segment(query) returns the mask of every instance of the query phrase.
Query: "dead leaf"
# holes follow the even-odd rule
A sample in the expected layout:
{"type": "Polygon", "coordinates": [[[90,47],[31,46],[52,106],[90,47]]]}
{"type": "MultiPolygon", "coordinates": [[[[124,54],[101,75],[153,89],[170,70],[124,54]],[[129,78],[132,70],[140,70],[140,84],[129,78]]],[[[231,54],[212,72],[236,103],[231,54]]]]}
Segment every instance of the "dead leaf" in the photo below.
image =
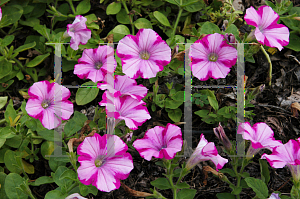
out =
{"type": "Polygon", "coordinates": [[[184,61],[185,55],[185,51],[180,51],[182,52],[177,53],[174,58],[176,58],[180,61],[184,61]]]}
{"type": "Polygon", "coordinates": [[[136,191],[132,189],[127,186],[122,182],[121,181],[121,185],[124,190],[132,196],[141,197],[153,196],[153,194],[148,193],[144,192],[136,191]]]}
{"type": "Polygon", "coordinates": [[[278,132],[281,136],[285,136],[283,132],[283,127],[282,129],[281,124],[280,122],[277,118],[273,117],[267,117],[267,119],[266,123],[272,124],[275,128],[276,130],[277,128],[278,132]]]}
{"type": "Polygon", "coordinates": [[[292,103],[296,102],[300,103],[300,91],[298,91],[294,92],[293,94],[290,94],[292,95],[286,98],[288,99],[283,99],[282,101],[282,97],[279,96],[277,97],[280,102],[281,100],[281,102],[280,106],[284,107],[291,106],[292,103]]]}
{"type": "Polygon", "coordinates": [[[293,116],[298,117],[299,116],[298,111],[300,111],[300,104],[297,102],[293,103],[291,105],[291,111],[293,115],[293,116]]]}

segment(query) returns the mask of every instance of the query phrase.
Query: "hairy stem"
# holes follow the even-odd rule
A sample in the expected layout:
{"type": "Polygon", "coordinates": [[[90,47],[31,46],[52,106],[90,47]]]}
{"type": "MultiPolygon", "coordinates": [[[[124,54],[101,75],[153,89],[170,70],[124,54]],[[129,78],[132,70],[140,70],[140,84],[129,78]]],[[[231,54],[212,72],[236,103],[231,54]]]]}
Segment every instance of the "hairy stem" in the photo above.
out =
{"type": "MultiPolygon", "coordinates": [[[[133,22],[132,16],[130,15],[129,15],[131,27],[132,29],[132,35],[135,35],[135,28],[133,22]]],[[[128,15],[129,13],[129,11],[127,6],[125,0],[122,0],[122,3],[125,10],[128,15]]]]}
{"type": "Polygon", "coordinates": [[[269,86],[271,86],[272,74],[272,65],[271,60],[269,55],[266,51],[262,45],[260,45],[260,47],[267,59],[270,66],[269,69],[269,86]]]}

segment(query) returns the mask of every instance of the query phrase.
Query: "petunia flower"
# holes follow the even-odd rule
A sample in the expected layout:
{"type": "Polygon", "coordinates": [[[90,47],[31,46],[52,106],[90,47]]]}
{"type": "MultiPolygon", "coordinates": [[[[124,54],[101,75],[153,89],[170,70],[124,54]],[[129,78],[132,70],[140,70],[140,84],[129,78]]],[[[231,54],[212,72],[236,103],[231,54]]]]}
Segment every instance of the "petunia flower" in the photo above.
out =
{"type": "Polygon", "coordinates": [[[72,194],[65,198],[66,199],[88,199],[84,197],[83,198],[80,194],[76,193],[73,193],[75,194],[72,194]]]}
{"type": "Polygon", "coordinates": [[[99,46],[98,48],[94,49],[85,49],[83,52],[82,56],[79,60],[78,58],[78,62],[79,63],[74,66],[74,74],[76,74],[79,78],[84,79],[84,78],[89,79],[96,83],[99,81],[103,81],[105,76],[107,72],[107,67],[113,67],[113,70],[115,70],[117,64],[113,56],[114,56],[114,50],[112,47],[108,46],[99,46]]]}
{"type": "Polygon", "coordinates": [[[277,193],[272,193],[268,199],[280,199],[279,194],[277,193]]]}
{"type": "Polygon", "coordinates": [[[2,18],[2,10],[0,6],[0,22],[2,18]]]}
{"type": "Polygon", "coordinates": [[[70,43],[70,47],[74,50],[78,50],[79,43],[85,45],[91,37],[91,30],[88,29],[86,25],[86,23],[87,19],[84,17],[80,15],[76,15],[75,19],[72,24],[68,24],[67,27],[67,33],[71,38],[70,43]]]}
{"type": "Polygon", "coordinates": [[[124,73],[131,78],[136,79],[140,76],[145,79],[156,77],[157,72],[162,71],[164,67],[170,62],[171,58],[171,49],[161,37],[154,31],[150,29],[140,29],[136,35],[137,36],[128,35],[121,39],[118,44],[116,53],[120,58],[122,62],[123,73],[124,73]]]}
{"type": "Polygon", "coordinates": [[[73,113],[73,104],[71,101],[67,100],[70,96],[70,92],[67,88],[56,83],[50,83],[47,81],[35,82],[29,89],[28,94],[30,97],[27,102],[26,107],[27,114],[36,119],[39,119],[44,127],[48,129],[52,129],[57,127],[61,124],[61,120],[68,120],[73,113]]]}
{"type": "Polygon", "coordinates": [[[150,129],[145,133],[144,138],[135,140],[133,143],[133,145],[144,159],[150,161],[153,155],[156,159],[157,158],[173,159],[175,156],[177,152],[181,151],[183,141],[182,140],[182,135],[181,130],[178,126],[168,123],[166,127],[157,126],[151,129],[150,129]]]}
{"type": "Polygon", "coordinates": [[[285,26],[281,24],[277,24],[278,19],[279,21],[279,16],[271,7],[267,6],[263,6],[259,7],[257,11],[251,6],[251,7],[247,9],[244,18],[247,23],[248,24],[256,27],[254,34],[258,42],[259,42],[264,45],[271,47],[275,47],[279,49],[280,51],[284,48],[282,47],[289,44],[289,29],[285,26]]]}
{"type": "Polygon", "coordinates": [[[120,180],[123,180],[127,178],[134,167],[132,157],[129,153],[126,152],[128,148],[126,144],[116,135],[105,134],[102,136],[96,133],[91,137],[86,137],[82,143],[78,146],[77,151],[78,155],[80,155],[78,159],[80,166],[77,171],[80,182],[86,185],[92,185],[97,187],[100,191],[109,192],[116,189],[120,188],[120,180]]]}
{"type": "Polygon", "coordinates": [[[205,138],[203,134],[201,134],[200,138],[200,142],[199,142],[197,147],[187,162],[186,167],[189,170],[202,161],[206,161],[211,160],[216,166],[216,170],[220,169],[229,161],[219,155],[218,156],[218,152],[213,142],[208,142],[205,138]]]}
{"type": "Polygon", "coordinates": [[[282,145],[282,142],[278,140],[275,140],[273,131],[267,124],[263,123],[257,123],[253,125],[253,127],[252,128],[249,122],[244,122],[246,123],[240,123],[239,127],[238,128],[237,134],[241,134],[243,135],[243,139],[250,140],[251,144],[247,152],[247,158],[250,159],[262,149],[264,148],[268,149],[272,151],[275,147],[282,145]]]}
{"type": "Polygon", "coordinates": [[[216,128],[213,128],[214,133],[222,144],[223,144],[225,148],[228,152],[232,149],[232,145],[228,137],[227,137],[223,128],[221,125],[221,123],[218,124],[220,125],[216,128]]]}
{"type": "Polygon", "coordinates": [[[210,34],[192,44],[190,49],[189,56],[191,60],[191,68],[193,75],[202,81],[206,81],[207,79],[211,77],[215,79],[221,78],[225,78],[230,71],[230,68],[236,63],[237,57],[237,50],[232,46],[226,43],[223,35],[216,33],[210,34]]]}
{"type": "Polygon", "coordinates": [[[271,155],[263,154],[261,158],[261,159],[265,159],[269,162],[271,167],[276,168],[282,168],[287,165],[291,172],[293,178],[296,182],[300,182],[300,146],[298,142],[294,140],[289,140],[289,142],[287,143],[274,148],[272,153],[271,155]]]}
{"type": "MultiPolygon", "coordinates": [[[[121,96],[128,95],[135,99],[139,100],[139,101],[147,95],[147,93],[148,89],[142,85],[137,85],[136,81],[133,79],[132,79],[125,75],[124,76],[116,75],[114,81],[114,85],[110,85],[106,82],[102,83],[98,83],[97,87],[103,90],[108,89],[108,91],[104,91],[107,93],[109,91],[110,93],[114,93],[115,98],[116,97],[121,96]]],[[[106,74],[106,78],[114,79],[113,78],[112,74],[108,73],[106,74]]],[[[105,82],[105,77],[104,80],[105,82]]]]}
{"type": "Polygon", "coordinates": [[[146,120],[151,118],[146,106],[143,106],[147,104],[146,103],[133,98],[131,96],[115,97],[109,92],[105,92],[102,96],[102,101],[98,103],[101,106],[105,106],[110,105],[114,106],[114,112],[107,112],[107,116],[109,117],[113,117],[116,119],[115,124],[116,126],[121,120],[125,120],[125,123],[130,129],[135,130],[146,121],[146,120]]]}

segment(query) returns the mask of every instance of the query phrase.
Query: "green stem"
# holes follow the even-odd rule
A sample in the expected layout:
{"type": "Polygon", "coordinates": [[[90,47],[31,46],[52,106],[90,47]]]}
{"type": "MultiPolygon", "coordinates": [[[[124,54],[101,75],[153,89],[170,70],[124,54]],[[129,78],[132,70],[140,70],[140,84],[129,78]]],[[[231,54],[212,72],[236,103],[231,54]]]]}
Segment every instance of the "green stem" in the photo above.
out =
{"type": "Polygon", "coordinates": [[[17,63],[17,65],[24,73],[28,74],[25,69],[21,62],[15,58],[12,59],[17,63]]]}
{"type": "Polygon", "coordinates": [[[272,74],[272,65],[271,60],[268,53],[266,51],[262,45],[260,45],[260,47],[267,59],[270,66],[269,69],[269,86],[271,86],[272,74]]]}
{"type": "MultiPolygon", "coordinates": [[[[130,14],[129,16],[132,29],[132,35],[135,35],[135,28],[133,22],[132,16],[130,14]]],[[[129,13],[129,11],[127,6],[125,0],[122,0],[122,3],[125,10],[128,15],[129,13]]]]}
{"type": "MultiPolygon", "coordinates": [[[[177,18],[173,29],[172,36],[171,38],[174,38],[175,36],[177,27],[181,16],[183,11],[183,8],[179,7],[179,10],[177,18]]],[[[181,4],[182,4],[182,0],[181,0],[181,4]]]]}
{"type": "Polygon", "coordinates": [[[75,15],[76,12],[73,4],[72,0],[67,0],[71,7],[73,14],[75,15]]]}

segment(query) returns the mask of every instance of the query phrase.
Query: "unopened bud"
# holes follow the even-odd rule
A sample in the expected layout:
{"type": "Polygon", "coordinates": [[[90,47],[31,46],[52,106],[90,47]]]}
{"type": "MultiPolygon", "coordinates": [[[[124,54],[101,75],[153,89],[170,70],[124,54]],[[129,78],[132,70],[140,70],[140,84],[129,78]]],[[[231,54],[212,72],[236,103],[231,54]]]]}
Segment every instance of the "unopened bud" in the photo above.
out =
{"type": "Polygon", "coordinates": [[[231,33],[228,34],[227,32],[224,37],[225,37],[225,40],[229,43],[236,43],[236,41],[235,36],[231,33]]]}
{"type": "Polygon", "coordinates": [[[221,123],[218,124],[220,125],[216,128],[213,128],[214,133],[222,144],[223,144],[225,148],[228,152],[232,149],[232,145],[229,139],[226,135],[222,126],[221,127],[221,123]]]}

